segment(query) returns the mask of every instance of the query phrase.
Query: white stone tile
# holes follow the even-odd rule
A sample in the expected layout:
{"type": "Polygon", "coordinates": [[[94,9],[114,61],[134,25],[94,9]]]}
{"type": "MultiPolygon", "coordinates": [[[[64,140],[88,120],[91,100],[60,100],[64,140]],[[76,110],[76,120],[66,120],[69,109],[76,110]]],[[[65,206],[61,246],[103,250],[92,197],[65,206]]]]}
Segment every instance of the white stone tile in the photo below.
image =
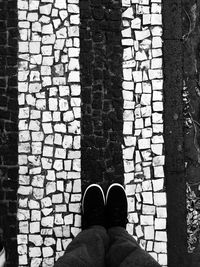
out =
{"type": "Polygon", "coordinates": [[[52,4],[45,4],[47,5],[43,5],[39,7],[40,14],[49,15],[50,15],[52,7],[52,4]]]}
{"type": "Polygon", "coordinates": [[[154,194],[154,204],[157,206],[166,206],[166,193],[164,192],[157,192],[155,193],[154,194]]]}
{"type": "Polygon", "coordinates": [[[163,143],[164,143],[163,135],[154,135],[152,138],[152,143],[156,144],[163,143]]]}
{"type": "Polygon", "coordinates": [[[48,247],[42,247],[42,254],[44,258],[46,258],[52,256],[53,256],[54,252],[52,248],[50,246],[48,247]]]}
{"type": "MultiPolygon", "coordinates": [[[[146,179],[150,179],[151,178],[151,174],[150,167],[143,167],[143,170],[144,176],[146,179]]],[[[146,162],[143,162],[143,166],[144,164],[146,162]]]]}
{"type": "Polygon", "coordinates": [[[142,192],[143,202],[143,203],[148,204],[153,204],[153,197],[152,192],[142,192]]]}
{"type": "Polygon", "coordinates": [[[156,112],[152,113],[152,122],[156,124],[157,123],[163,123],[163,117],[162,113],[161,113],[156,112]]]}
{"type": "Polygon", "coordinates": [[[79,12],[79,6],[75,4],[68,4],[68,12],[70,13],[74,13],[78,14],[79,12]]]}
{"type": "Polygon", "coordinates": [[[130,68],[125,68],[123,71],[123,79],[127,81],[132,81],[132,69],[130,68]]]}
{"type": "Polygon", "coordinates": [[[166,253],[167,251],[167,243],[165,242],[154,242],[154,251],[157,253],[166,253]]]}
{"type": "Polygon", "coordinates": [[[50,237],[45,237],[44,240],[44,245],[48,247],[54,245],[56,243],[54,238],[50,237]]]}
{"type": "Polygon", "coordinates": [[[150,139],[148,138],[144,138],[146,139],[140,139],[138,140],[138,144],[140,151],[142,149],[146,149],[150,148],[150,139]]]}
{"type": "Polygon", "coordinates": [[[153,102],[153,111],[156,112],[162,112],[164,108],[163,107],[163,102],[159,101],[155,101],[157,102],[153,102]]]}
{"type": "Polygon", "coordinates": [[[55,5],[55,8],[61,9],[65,9],[63,10],[67,9],[66,1],[55,0],[54,7],[55,5]]]}
{"type": "Polygon", "coordinates": [[[80,18],[79,14],[75,14],[77,15],[71,15],[70,18],[70,23],[73,24],[79,25],[80,23],[80,18]]]}
{"type": "Polygon", "coordinates": [[[154,192],[158,191],[163,190],[164,184],[164,179],[154,179],[156,180],[152,180],[153,184],[153,186],[154,192]]]}
{"type": "Polygon", "coordinates": [[[56,213],[55,216],[54,223],[57,225],[63,225],[64,224],[64,220],[63,219],[62,214],[56,213]]]}
{"type": "Polygon", "coordinates": [[[163,74],[162,69],[152,69],[148,71],[149,78],[150,80],[157,79],[162,79],[163,78],[163,74]]]}
{"type": "Polygon", "coordinates": [[[124,169],[125,173],[134,171],[134,164],[132,160],[124,160],[124,169]]]}
{"type": "Polygon", "coordinates": [[[166,230],[166,219],[160,218],[155,218],[155,229],[158,230],[166,230]]]}
{"type": "Polygon", "coordinates": [[[165,156],[157,156],[153,157],[153,166],[163,166],[165,163],[165,156]]]}
{"type": "Polygon", "coordinates": [[[134,82],[130,81],[123,81],[122,84],[123,90],[124,88],[123,93],[123,95],[125,100],[133,100],[133,92],[129,92],[125,90],[134,90],[134,82]]]}
{"type": "Polygon", "coordinates": [[[40,231],[40,222],[30,222],[30,233],[39,233],[40,231]]]}
{"type": "Polygon", "coordinates": [[[64,159],[66,158],[66,149],[60,148],[56,148],[55,151],[55,156],[54,154],[55,158],[59,158],[64,159]]]}
{"type": "Polygon", "coordinates": [[[156,49],[152,49],[152,55],[154,58],[162,56],[162,49],[160,48],[154,48],[156,49]]]}
{"type": "Polygon", "coordinates": [[[132,20],[131,23],[131,28],[134,29],[141,29],[141,19],[140,18],[136,18],[132,20]]]}
{"type": "Polygon", "coordinates": [[[163,133],[163,124],[153,124],[153,131],[156,135],[157,134],[163,133]]]}
{"type": "Polygon", "coordinates": [[[143,14],[142,21],[143,25],[149,25],[151,22],[151,15],[149,14],[143,14]]]}
{"type": "Polygon", "coordinates": [[[137,6],[136,7],[136,13],[137,15],[148,14],[150,13],[150,7],[149,6],[139,5],[137,6]]]}
{"type": "Polygon", "coordinates": [[[52,208],[46,208],[42,209],[42,212],[44,216],[47,216],[51,214],[53,210],[52,208]]]}
{"type": "Polygon", "coordinates": [[[152,14],[151,15],[151,25],[162,25],[162,16],[163,15],[154,13],[152,14]]]}
{"type": "Polygon", "coordinates": [[[134,178],[134,173],[124,173],[124,184],[130,184],[128,183],[133,182],[134,178]]]}
{"type": "Polygon", "coordinates": [[[146,204],[142,205],[142,214],[147,215],[155,215],[156,209],[155,211],[155,206],[151,205],[147,205],[146,204]]]}
{"type": "Polygon", "coordinates": [[[150,117],[151,117],[152,113],[152,111],[151,106],[144,106],[146,107],[142,107],[141,110],[141,115],[143,118],[150,117]]]}
{"type": "Polygon", "coordinates": [[[131,1],[129,0],[122,0],[122,6],[126,6],[124,7],[129,6],[131,5],[131,1]]]}
{"type": "MultiPolygon", "coordinates": [[[[56,184],[57,191],[59,191],[63,192],[64,190],[64,182],[62,181],[57,181],[56,184]]],[[[57,212],[58,207],[57,205],[56,210],[57,212]]],[[[61,208],[61,207],[60,206],[60,208],[61,208]]],[[[65,208],[64,207],[64,209],[65,209],[65,208]]]]}
{"type": "Polygon", "coordinates": [[[142,94],[141,99],[140,101],[142,105],[149,106],[151,105],[151,94],[142,94]]]}
{"type": "Polygon", "coordinates": [[[154,231],[154,227],[152,226],[145,226],[144,229],[144,236],[145,240],[154,240],[154,236],[155,232],[154,231]]]}
{"type": "Polygon", "coordinates": [[[135,231],[138,238],[145,236],[144,235],[142,229],[140,225],[139,225],[135,227],[135,231]]]}
{"type": "Polygon", "coordinates": [[[45,138],[44,143],[49,145],[53,145],[54,141],[54,137],[53,134],[49,134],[51,135],[47,135],[45,138]]]}
{"type": "Polygon", "coordinates": [[[135,146],[136,144],[136,137],[132,136],[125,136],[124,139],[125,145],[128,146],[135,146]]]}
{"type": "Polygon", "coordinates": [[[154,224],[154,220],[152,215],[140,215],[140,219],[141,225],[153,225],[154,224]]]}
{"type": "MultiPolygon", "coordinates": [[[[149,62],[147,60],[147,58],[148,60],[147,55],[144,50],[142,50],[137,52],[136,51],[135,57],[136,61],[146,61],[149,62]]],[[[142,66],[141,68],[143,68],[142,66]]],[[[143,65],[143,62],[142,63],[143,65]]]]}
{"type": "Polygon", "coordinates": [[[128,28],[126,28],[121,31],[122,35],[122,38],[131,38],[132,34],[132,31],[130,27],[128,28]]]}
{"type": "Polygon", "coordinates": [[[131,235],[133,235],[134,225],[130,223],[127,223],[126,227],[126,231],[131,235]]]}
{"type": "Polygon", "coordinates": [[[46,195],[53,193],[56,191],[56,186],[55,182],[47,182],[46,185],[46,195]]]}
{"type": "Polygon", "coordinates": [[[150,30],[149,29],[141,31],[135,30],[135,36],[136,40],[140,41],[145,39],[149,37],[150,35],[150,30]]]}
{"type": "Polygon", "coordinates": [[[130,7],[126,9],[122,14],[122,18],[126,18],[133,19],[134,18],[133,9],[134,8],[130,7]]]}
{"type": "Polygon", "coordinates": [[[129,121],[125,121],[123,125],[123,134],[128,135],[132,135],[133,131],[133,122],[129,121]]]}
{"type": "Polygon", "coordinates": [[[165,253],[162,253],[158,254],[158,263],[163,266],[167,266],[167,262],[168,262],[167,258],[167,254],[166,253],[164,254],[165,253]]]}
{"type": "Polygon", "coordinates": [[[128,47],[124,49],[123,50],[123,59],[124,61],[131,60],[132,60],[132,59],[134,55],[132,47],[128,47]]]}
{"type": "Polygon", "coordinates": [[[129,222],[134,224],[135,222],[135,224],[138,223],[139,220],[138,215],[136,212],[132,212],[128,214],[128,220],[129,222]]]}
{"type": "Polygon", "coordinates": [[[132,160],[133,158],[135,148],[133,147],[130,147],[123,149],[123,158],[126,160],[132,160]]]}
{"type": "Polygon", "coordinates": [[[135,184],[128,184],[125,186],[125,190],[128,197],[130,194],[130,196],[135,194],[136,186],[135,184]]]}
{"type": "Polygon", "coordinates": [[[65,216],[64,219],[65,225],[72,225],[73,224],[74,216],[73,214],[69,214],[65,216]]]}
{"type": "Polygon", "coordinates": [[[69,203],[69,212],[76,213],[80,213],[80,203],[69,203]]]}
{"type": "Polygon", "coordinates": [[[162,155],[163,151],[163,145],[161,144],[152,144],[151,146],[152,152],[156,155],[162,155]]]}
{"type": "Polygon", "coordinates": [[[55,133],[54,144],[61,145],[62,145],[62,135],[58,133],[55,133]]]}
{"type": "Polygon", "coordinates": [[[161,48],[162,46],[162,42],[163,42],[161,37],[157,36],[156,36],[152,38],[152,48],[161,48]]]}
{"type": "Polygon", "coordinates": [[[38,13],[34,12],[29,12],[27,15],[27,21],[31,22],[38,21],[38,13]]]}
{"type": "Polygon", "coordinates": [[[153,91],[153,99],[151,100],[156,101],[163,101],[163,93],[160,91],[153,91]]]}
{"type": "Polygon", "coordinates": [[[155,36],[160,36],[161,37],[163,33],[163,31],[162,27],[158,26],[155,26],[151,28],[152,35],[155,36]]]}
{"type": "Polygon", "coordinates": [[[146,180],[148,181],[143,181],[142,184],[142,190],[145,191],[151,191],[152,189],[152,184],[150,180],[146,180]]]}
{"type": "Polygon", "coordinates": [[[132,75],[133,73],[133,78],[134,82],[138,83],[136,82],[142,82],[142,71],[133,71],[132,75]]]}
{"type": "Polygon", "coordinates": [[[39,247],[29,247],[29,256],[32,257],[40,257],[41,255],[41,248],[39,247]]]}
{"type": "Polygon", "coordinates": [[[140,151],[136,150],[135,155],[135,161],[136,165],[137,163],[141,163],[142,159],[141,158],[140,151]]]}

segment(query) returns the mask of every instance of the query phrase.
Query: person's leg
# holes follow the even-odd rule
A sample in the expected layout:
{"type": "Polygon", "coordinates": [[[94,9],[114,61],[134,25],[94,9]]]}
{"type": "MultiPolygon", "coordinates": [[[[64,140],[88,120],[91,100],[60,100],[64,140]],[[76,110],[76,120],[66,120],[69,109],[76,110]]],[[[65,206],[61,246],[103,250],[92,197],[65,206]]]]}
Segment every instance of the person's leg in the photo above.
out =
{"type": "Polygon", "coordinates": [[[94,267],[92,266],[101,267],[105,266],[104,260],[105,256],[105,252],[108,248],[109,239],[105,228],[101,226],[94,226],[89,229],[84,230],[80,233],[77,236],[69,245],[66,250],[65,254],[56,262],[55,267],[94,267]]]}
{"type": "Polygon", "coordinates": [[[6,259],[5,250],[3,245],[0,241],[0,267],[4,267],[6,262],[6,259]]]}
{"type": "Polygon", "coordinates": [[[118,227],[113,227],[108,230],[108,232],[110,239],[110,248],[108,254],[107,253],[108,265],[110,267],[119,267],[117,266],[124,267],[130,266],[137,267],[158,267],[160,266],[146,251],[142,249],[136,241],[125,229],[126,228],[118,227]]]}
{"type": "Polygon", "coordinates": [[[108,233],[110,240],[110,247],[108,252],[106,256],[107,266],[112,267],[125,267],[129,266],[138,267],[159,267],[160,265],[145,251],[141,248],[133,237],[127,233],[126,229],[125,229],[127,221],[127,200],[125,192],[123,186],[118,184],[114,184],[109,187],[106,197],[106,213],[107,221],[108,233]]]}
{"type": "Polygon", "coordinates": [[[105,227],[105,198],[102,190],[100,186],[96,185],[90,185],[86,190],[83,197],[82,204],[82,225],[83,231],[77,235],[67,248],[64,255],[60,258],[59,258],[54,267],[105,267],[105,252],[108,248],[109,240],[105,227]]]}

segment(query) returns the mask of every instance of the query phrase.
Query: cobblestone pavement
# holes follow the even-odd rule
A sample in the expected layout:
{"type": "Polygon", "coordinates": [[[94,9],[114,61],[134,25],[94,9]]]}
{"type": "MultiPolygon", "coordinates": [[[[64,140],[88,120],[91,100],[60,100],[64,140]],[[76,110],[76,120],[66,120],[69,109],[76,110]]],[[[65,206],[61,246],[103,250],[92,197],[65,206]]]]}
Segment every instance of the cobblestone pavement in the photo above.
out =
{"type": "Polygon", "coordinates": [[[34,1],[18,0],[19,38],[18,46],[19,58],[18,76],[19,132],[18,158],[19,162],[18,216],[19,226],[18,243],[19,265],[43,266],[52,265],[57,258],[61,256],[69,243],[81,230],[80,202],[81,198],[81,165],[83,185],[92,182],[100,182],[105,187],[114,181],[124,183],[128,198],[129,221],[127,231],[136,238],[142,247],[148,251],[163,266],[167,266],[166,207],[166,198],[163,167],[165,160],[163,145],[163,108],[162,41],[162,5],[160,0],[151,1],[147,0],[128,1],[116,2],[109,1],[101,4],[95,1],[85,1],[71,0],[66,1],[50,0],[34,1]]]}
{"type": "MultiPolygon", "coordinates": [[[[182,210],[171,201],[177,199],[173,185],[179,185],[184,191],[184,186],[174,177],[174,184],[168,173],[168,169],[172,170],[177,165],[177,173],[182,170],[180,151],[182,137],[170,143],[168,134],[170,117],[173,112],[174,136],[180,131],[180,117],[172,109],[178,101],[176,97],[168,98],[172,86],[170,82],[174,79],[178,85],[181,81],[180,65],[175,76],[176,66],[171,66],[171,61],[179,64],[182,59],[180,46],[174,44],[174,52],[170,45],[176,37],[179,43],[182,36],[174,36],[173,23],[176,30],[181,23],[176,24],[173,15],[170,23],[167,14],[175,14],[181,3],[172,3],[169,8],[162,0],[11,0],[6,1],[0,0],[0,23],[1,27],[0,50],[1,54],[0,81],[1,102],[0,141],[1,156],[0,161],[0,208],[3,212],[0,221],[0,234],[6,241],[8,263],[7,267],[17,266],[53,266],[55,261],[62,255],[70,242],[81,230],[81,198],[86,186],[92,183],[99,183],[105,191],[114,181],[123,184],[128,198],[128,218],[127,231],[137,240],[141,247],[148,251],[163,267],[171,266],[173,259],[168,262],[168,256],[181,240],[182,233],[177,228],[178,242],[170,226],[167,233],[167,222],[172,224],[173,210],[183,217],[182,210]],[[172,143],[180,149],[173,158],[172,143]],[[170,67],[173,71],[171,81],[168,77],[170,67]],[[164,110],[169,98],[172,103],[164,110]],[[171,210],[167,214],[167,203],[171,210]],[[177,57],[173,61],[174,53],[177,57]]],[[[193,226],[197,228],[195,219],[198,214],[197,197],[188,185],[188,208],[194,218],[188,215],[190,236],[189,241],[190,249],[194,250],[196,245],[193,238],[193,226]]],[[[183,196],[178,192],[177,203],[183,205],[183,196]]],[[[184,86],[184,95],[187,101],[187,86],[184,86]]],[[[175,93],[181,88],[177,86],[174,90],[175,93]]]]}

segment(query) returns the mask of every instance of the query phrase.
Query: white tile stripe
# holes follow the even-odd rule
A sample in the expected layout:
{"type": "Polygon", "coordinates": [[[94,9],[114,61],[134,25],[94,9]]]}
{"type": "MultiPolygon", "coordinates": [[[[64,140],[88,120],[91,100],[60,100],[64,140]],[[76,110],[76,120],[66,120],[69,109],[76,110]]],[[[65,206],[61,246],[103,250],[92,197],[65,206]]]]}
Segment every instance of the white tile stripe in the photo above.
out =
{"type": "MultiPolygon", "coordinates": [[[[77,0],[68,0],[68,7],[65,0],[60,1],[46,0],[38,1],[18,0],[18,12],[20,36],[19,45],[19,70],[18,74],[19,88],[19,104],[20,108],[19,117],[19,207],[18,211],[19,229],[18,241],[19,265],[26,265],[30,258],[30,266],[48,265],[53,267],[54,257],[51,245],[56,244],[56,258],[61,255],[73,236],[80,232],[80,216],[79,211],[81,192],[80,169],[80,89],[79,56],[80,51],[79,38],[79,4],[77,0]],[[56,239],[51,238],[53,227],[55,231],[56,239]]],[[[164,179],[163,166],[164,162],[162,130],[163,126],[162,115],[162,44],[161,4],[159,0],[132,0],[132,3],[126,0],[122,2],[125,9],[123,16],[122,44],[124,48],[124,60],[123,64],[124,74],[123,90],[124,104],[124,137],[125,145],[123,149],[126,191],[129,199],[129,223],[126,229],[139,240],[141,246],[151,253],[162,265],[166,267],[166,196],[163,186],[164,179]],[[141,15],[144,28],[141,28],[141,15]],[[133,136],[133,126],[135,130],[133,136]]]]}
{"type": "Polygon", "coordinates": [[[80,121],[81,113],[79,52],[80,54],[79,27],[79,1],[75,0],[18,0],[19,38],[19,57],[18,80],[19,95],[18,99],[19,107],[19,178],[18,201],[18,213],[19,229],[18,240],[19,266],[53,266],[55,259],[62,255],[66,247],[73,237],[80,231],[81,219],[80,212],[81,184],[80,175],[81,171],[80,160],[80,121]],[[53,248],[54,244],[56,248],[55,254],[53,248]]]}
{"type": "Polygon", "coordinates": [[[123,116],[124,120],[123,127],[124,140],[123,151],[124,168],[125,172],[124,176],[126,192],[128,197],[129,215],[129,223],[127,227],[128,232],[136,238],[141,246],[146,250],[163,266],[167,266],[166,206],[166,194],[164,186],[164,172],[163,168],[165,160],[163,145],[163,95],[162,50],[162,5],[161,0],[122,0],[123,11],[122,16],[123,27],[122,32],[123,60],[123,88],[124,110],[123,116]]]}

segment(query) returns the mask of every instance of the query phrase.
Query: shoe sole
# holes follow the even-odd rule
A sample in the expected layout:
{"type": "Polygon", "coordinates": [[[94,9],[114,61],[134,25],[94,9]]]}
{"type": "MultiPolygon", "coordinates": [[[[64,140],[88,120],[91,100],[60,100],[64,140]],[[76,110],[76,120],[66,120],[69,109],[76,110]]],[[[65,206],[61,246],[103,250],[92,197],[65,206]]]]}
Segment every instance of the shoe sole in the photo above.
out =
{"type": "Polygon", "coordinates": [[[118,183],[112,183],[114,184],[110,185],[107,191],[106,196],[106,200],[105,200],[107,204],[107,202],[109,193],[112,187],[117,186],[122,188],[125,194],[126,195],[124,187],[120,184],[118,183]]]}
{"type": "Polygon", "coordinates": [[[104,204],[105,206],[106,201],[105,200],[105,196],[103,190],[100,185],[96,184],[92,184],[88,186],[85,191],[83,196],[82,203],[82,211],[84,214],[84,207],[83,203],[84,203],[85,196],[87,192],[91,187],[95,187],[99,188],[101,192],[103,197],[104,204]]]}

